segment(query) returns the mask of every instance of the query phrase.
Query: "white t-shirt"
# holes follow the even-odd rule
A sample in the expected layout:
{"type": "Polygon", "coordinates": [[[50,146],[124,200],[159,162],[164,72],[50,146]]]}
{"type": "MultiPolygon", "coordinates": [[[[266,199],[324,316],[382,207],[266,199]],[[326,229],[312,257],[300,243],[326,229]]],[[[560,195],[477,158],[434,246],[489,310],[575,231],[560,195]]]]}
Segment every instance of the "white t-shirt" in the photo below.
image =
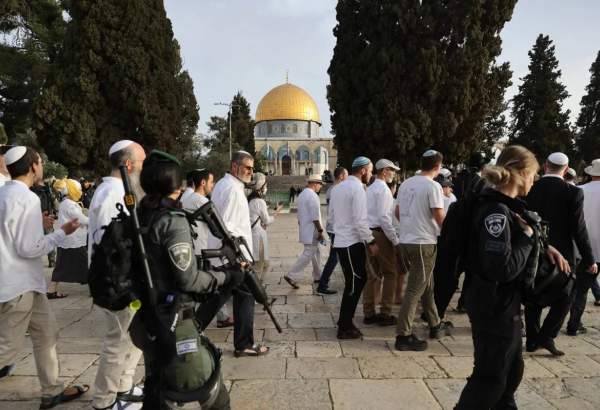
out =
{"type": "Polygon", "coordinates": [[[58,246],[64,249],[69,249],[82,247],[86,246],[88,232],[87,227],[89,222],[88,217],[84,214],[81,206],[77,203],[69,198],[65,198],[59,205],[58,214],[58,226],[61,226],[73,219],[77,218],[81,226],[73,233],[65,237],[58,246]]]}
{"type": "MultiPolygon", "coordinates": [[[[201,255],[201,251],[208,248],[208,237],[209,229],[205,222],[197,220],[195,222],[196,225],[193,229],[197,236],[194,240],[194,250],[196,255],[201,255]]],[[[193,192],[181,200],[182,206],[186,211],[194,212],[208,202],[208,198],[195,192],[193,192]]]]}
{"type": "Polygon", "coordinates": [[[305,244],[313,244],[317,236],[316,229],[313,221],[317,221],[321,222],[320,207],[320,203],[319,196],[311,189],[304,189],[298,197],[297,201],[299,232],[299,242],[305,244]]]}
{"type": "Polygon", "coordinates": [[[596,262],[600,262],[600,181],[593,181],[579,187],[584,191],[584,203],[583,207],[584,213],[584,218],[590,241],[593,255],[596,262]]]}
{"type": "Polygon", "coordinates": [[[417,175],[408,179],[400,186],[395,205],[399,206],[399,229],[400,243],[407,244],[436,244],[440,229],[433,217],[431,209],[436,208],[443,209],[444,205],[442,188],[439,183],[425,176],[417,175]]]}
{"type": "Polygon", "coordinates": [[[4,185],[7,182],[11,180],[12,179],[8,177],[1,173],[0,174],[0,187],[4,185]]]}
{"type": "Polygon", "coordinates": [[[450,205],[455,202],[457,201],[457,198],[456,197],[452,192],[449,197],[448,197],[444,195],[443,197],[444,205],[444,209],[445,213],[447,213],[450,205]]]}

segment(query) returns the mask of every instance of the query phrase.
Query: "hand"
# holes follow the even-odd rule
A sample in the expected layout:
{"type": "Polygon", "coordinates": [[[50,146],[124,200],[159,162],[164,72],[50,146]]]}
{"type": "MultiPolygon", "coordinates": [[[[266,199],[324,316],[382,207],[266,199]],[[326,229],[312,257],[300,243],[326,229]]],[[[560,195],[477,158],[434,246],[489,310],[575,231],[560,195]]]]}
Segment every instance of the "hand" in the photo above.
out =
{"type": "Polygon", "coordinates": [[[525,234],[530,237],[534,234],[534,232],[532,228],[526,222],[521,216],[517,215],[516,215],[519,225],[522,229],[525,234]]]}
{"type": "Polygon", "coordinates": [[[369,253],[373,256],[375,256],[379,253],[379,249],[376,243],[374,243],[369,245],[368,246],[369,253]]]}
{"type": "Polygon", "coordinates": [[[65,233],[67,235],[69,235],[76,231],[80,226],[80,224],[77,218],[74,219],[64,224],[61,228],[65,233]]]}
{"type": "Polygon", "coordinates": [[[553,264],[558,266],[561,271],[567,273],[571,273],[571,268],[568,262],[557,249],[552,246],[548,246],[547,255],[550,259],[553,264]]]}
{"type": "Polygon", "coordinates": [[[241,262],[240,264],[240,268],[243,269],[244,269],[249,266],[249,263],[247,262],[241,262]]]}
{"type": "Polygon", "coordinates": [[[55,220],[53,216],[48,214],[48,212],[44,212],[43,215],[43,226],[44,230],[48,230],[52,228],[55,220]]]}
{"type": "Polygon", "coordinates": [[[279,203],[276,208],[275,211],[275,213],[278,213],[282,211],[283,209],[283,204],[279,203]]]}
{"type": "Polygon", "coordinates": [[[598,267],[596,263],[592,263],[594,264],[590,265],[586,271],[591,274],[597,274],[598,272],[598,267]]]}
{"type": "Polygon", "coordinates": [[[323,241],[324,239],[324,237],[323,232],[318,232],[317,239],[319,241],[323,241]]]}

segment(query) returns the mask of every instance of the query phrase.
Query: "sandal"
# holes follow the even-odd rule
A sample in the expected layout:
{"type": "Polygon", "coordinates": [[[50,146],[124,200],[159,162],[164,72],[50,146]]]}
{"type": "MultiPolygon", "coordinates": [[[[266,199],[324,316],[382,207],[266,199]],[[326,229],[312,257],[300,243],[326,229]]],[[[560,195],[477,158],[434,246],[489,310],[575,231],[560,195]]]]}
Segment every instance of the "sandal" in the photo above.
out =
{"type": "Polygon", "coordinates": [[[234,319],[230,316],[225,319],[226,320],[217,321],[217,328],[223,328],[230,327],[234,325],[234,319]]]}
{"type": "Polygon", "coordinates": [[[80,397],[84,394],[89,390],[89,385],[85,385],[81,386],[76,385],[69,387],[59,394],[55,396],[49,397],[42,397],[41,403],[39,409],[49,409],[63,403],[69,402],[76,399],[80,397]],[[70,388],[73,388],[77,390],[77,393],[68,395],[64,393],[70,388]]]}
{"type": "Polygon", "coordinates": [[[60,299],[65,298],[69,295],[57,292],[50,292],[45,295],[47,295],[47,299],[51,300],[52,299],[60,299]]]}
{"type": "Polygon", "coordinates": [[[269,352],[270,348],[266,346],[257,344],[254,344],[254,345],[248,348],[241,350],[235,350],[234,352],[234,356],[237,357],[245,357],[243,356],[252,357],[256,357],[260,356],[265,355],[269,352]]]}

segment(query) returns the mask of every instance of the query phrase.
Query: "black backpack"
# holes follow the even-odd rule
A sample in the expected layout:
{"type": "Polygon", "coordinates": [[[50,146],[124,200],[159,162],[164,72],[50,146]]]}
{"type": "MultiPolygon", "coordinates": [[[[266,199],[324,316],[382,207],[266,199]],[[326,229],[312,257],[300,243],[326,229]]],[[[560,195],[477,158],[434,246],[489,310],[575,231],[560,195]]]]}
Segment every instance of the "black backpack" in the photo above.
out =
{"type": "Polygon", "coordinates": [[[123,204],[116,204],[120,214],[113,218],[109,225],[102,227],[104,234],[100,242],[94,245],[88,277],[88,284],[94,304],[107,309],[115,311],[124,309],[132,302],[140,299],[141,291],[140,287],[141,283],[135,267],[140,265],[135,263],[136,255],[133,237],[133,227],[131,217],[124,212],[123,204]]]}

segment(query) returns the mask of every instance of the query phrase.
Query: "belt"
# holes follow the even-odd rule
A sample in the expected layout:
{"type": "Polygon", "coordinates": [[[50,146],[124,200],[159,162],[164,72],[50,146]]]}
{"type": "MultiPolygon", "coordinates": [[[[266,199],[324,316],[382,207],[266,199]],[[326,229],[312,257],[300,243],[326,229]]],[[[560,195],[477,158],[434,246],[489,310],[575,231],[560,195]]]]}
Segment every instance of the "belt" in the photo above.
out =
{"type": "Polygon", "coordinates": [[[381,227],[372,227],[374,228],[369,228],[373,231],[377,231],[381,232],[383,231],[381,227]]]}

